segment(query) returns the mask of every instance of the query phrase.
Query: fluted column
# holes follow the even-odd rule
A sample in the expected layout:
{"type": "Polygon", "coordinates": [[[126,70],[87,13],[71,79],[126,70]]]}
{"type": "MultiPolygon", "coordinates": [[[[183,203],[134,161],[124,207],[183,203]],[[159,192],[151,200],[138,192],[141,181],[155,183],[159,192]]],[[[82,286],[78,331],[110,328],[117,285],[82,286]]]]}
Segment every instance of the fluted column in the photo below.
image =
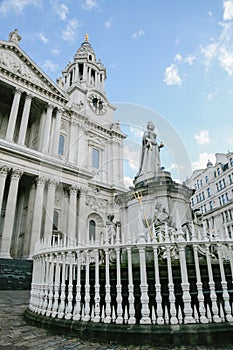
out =
{"type": "Polygon", "coordinates": [[[20,128],[19,132],[18,143],[24,145],[25,141],[26,134],[28,123],[30,111],[32,99],[32,97],[31,95],[27,95],[25,99],[24,107],[22,117],[20,128]]]}
{"type": "Polygon", "coordinates": [[[76,124],[74,119],[71,119],[70,124],[70,133],[69,150],[69,162],[74,163],[75,159],[76,151],[76,145],[77,137],[76,124]]]}
{"type": "Polygon", "coordinates": [[[30,247],[29,258],[31,258],[33,254],[35,249],[35,245],[37,240],[40,239],[41,229],[42,218],[42,214],[44,199],[44,194],[45,178],[41,177],[40,176],[37,180],[37,184],[36,191],[34,209],[33,214],[32,225],[31,238],[30,247]]]}
{"type": "Polygon", "coordinates": [[[86,219],[85,221],[86,215],[86,199],[87,189],[86,187],[82,187],[80,190],[79,201],[78,221],[78,245],[80,245],[85,244],[87,240],[86,231],[86,219]]]}
{"type": "Polygon", "coordinates": [[[42,152],[43,152],[47,153],[48,151],[50,135],[51,127],[52,115],[53,109],[53,105],[49,104],[47,108],[47,113],[45,117],[45,121],[43,133],[43,137],[42,152]]]}
{"type": "Polygon", "coordinates": [[[0,216],[1,214],[2,205],[4,192],[5,187],[5,183],[7,175],[7,174],[9,170],[5,165],[1,165],[3,166],[0,166],[0,216]]]}
{"type": "Polygon", "coordinates": [[[69,245],[73,245],[72,246],[76,245],[76,222],[77,204],[77,194],[78,188],[75,186],[71,186],[69,190],[70,196],[69,206],[68,221],[68,231],[69,245]]]}
{"type": "Polygon", "coordinates": [[[50,180],[48,184],[48,188],[47,199],[45,210],[46,210],[45,215],[44,234],[44,239],[49,242],[50,242],[52,235],[53,222],[54,206],[55,194],[57,181],[55,180],[50,180]]]}
{"type": "Polygon", "coordinates": [[[16,208],[17,196],[18,190],[19,180],[22,174],[22,170],[16,169],[12,171],[10,186],[8,195],[6,208],[4,225],[3,229],[2,238],[1,250],[1,254],[0,254],[2,258],[10,258],[10,253],[11,243],[13,231],[14,221],[16,208]]]}
{"type": "Polygon", "coordinates": [[[59,137],[60,133],[61,123],[62,110],[60,109],[58,109],[56,114],[56,118],[54,134],[53,149],[53,154],[56,155],[58,154],[59,142],[59,137]]]}
{"type": "Polygon", "coordinates": [[[10,113],[6,135],[6,139],[7,139],[10,141],[14,140],[13,139],[15,128],[18,112],[21,95],[21,90],[17,89],[16,89],[10,113]]]}

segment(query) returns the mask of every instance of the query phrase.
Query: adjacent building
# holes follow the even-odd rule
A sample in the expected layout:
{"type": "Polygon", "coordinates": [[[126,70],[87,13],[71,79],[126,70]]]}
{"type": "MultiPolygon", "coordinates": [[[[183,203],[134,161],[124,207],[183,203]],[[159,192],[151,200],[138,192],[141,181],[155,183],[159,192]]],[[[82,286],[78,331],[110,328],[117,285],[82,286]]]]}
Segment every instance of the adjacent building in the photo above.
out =
{"type": "Polygon", "coordinates": [[[195,170],[187,183],[189,187],[193,189],[193,194],[191,197],[191,206],[194,211],[202,215],[206,227],[211,239],[215,239],[217,237],[223,238],[229,235],[233,239],[233,152],[229,152],[226,154],[220,153],[216,153],[216,163],[213,165],[209,160],[205,169],[195,170]]]}

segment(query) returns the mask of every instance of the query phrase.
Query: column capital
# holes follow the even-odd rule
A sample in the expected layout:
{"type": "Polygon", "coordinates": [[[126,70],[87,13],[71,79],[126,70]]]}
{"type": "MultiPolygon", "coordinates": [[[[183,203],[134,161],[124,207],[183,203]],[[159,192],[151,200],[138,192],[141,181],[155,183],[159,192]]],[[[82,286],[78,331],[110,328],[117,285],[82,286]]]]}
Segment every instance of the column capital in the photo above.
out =
{"type": "Polygon", "coordinates": [[[12,178],[20,179],[21,175],[22,177],[23,171],[20,169],[12,169],[11,179],[12,178]]]}
{"type": "Polygon", "coordinates": [[[36,180],[37,185],[44,185],[46,181],[46,178],[43,176],[38,176],[36,180]]]}
{"type": "Polygon", "coordinates": [[[20,88],[16,87],[14,92],[21,95],[23,92],[24,91],[20,88]]]}
{"type": "Polygon", "coordinates": [[[72,185],[69,187],[69,190],[70,194],[76,195],[75,194],[77,195],[78,191],[80,191],[80,187],[77,185],[72,185]]]}
{"type": "Polygon", "coordinates": [[[46,181],[48,181],[48,186],[52,188],[52,187],[56,187],[59,183],[60,181],[56,178],[50,178],[46,181]]]}
{"type": "Polygon", "coordinates": [[[10,168],[5,165],[2,165],[1,163],[0,168],[0,175],[7,175],[10,170],[10,168]]]}
{"type": "Polygon", "coordinates": [[[33,99],[31,98],[35,97],[30,93],[26,93],[25,101],[26,99],[31,100],[33,99]]]}

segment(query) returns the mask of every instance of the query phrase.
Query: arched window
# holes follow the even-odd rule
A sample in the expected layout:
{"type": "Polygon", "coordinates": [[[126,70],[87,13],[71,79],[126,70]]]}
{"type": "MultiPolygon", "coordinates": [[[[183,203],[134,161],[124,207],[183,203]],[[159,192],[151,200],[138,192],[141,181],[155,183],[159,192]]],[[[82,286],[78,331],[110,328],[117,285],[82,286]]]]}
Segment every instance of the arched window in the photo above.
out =
{"type": "Polygon", "coordinates": [[[90,220],[89,225],[89,239],[91,242],[95,241],[96,225],[96,224],[94,220],[90,220]]]}
{"type": "Polygon", "coordinates": [[[58,211],[55,210],[53,216],[53,230],[57,230],[56,231],[58,230],[59,220],[59,215],[58,211]]]}
{"type": "Polygon", "coordinates": [[[64,153],[65,139],[64,135],[60,134],[59,137],[59,141],[58,154],[60,155],[64,155],[64,153]]]}

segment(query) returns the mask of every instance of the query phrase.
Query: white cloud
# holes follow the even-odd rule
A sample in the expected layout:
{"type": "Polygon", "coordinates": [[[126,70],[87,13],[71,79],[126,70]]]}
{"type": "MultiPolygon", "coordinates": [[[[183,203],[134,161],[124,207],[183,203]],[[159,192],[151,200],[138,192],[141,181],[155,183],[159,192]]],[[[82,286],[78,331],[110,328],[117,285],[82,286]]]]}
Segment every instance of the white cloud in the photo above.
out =
{"type": "Polygon", "coordinates": [[[110,18],[108,19],[104,22],[105,29],[109,29],[111,27],[112,23],[112,19],[110,18]]]}
{"type": "Polygon", "coordinates": [[[26,6],[33,6],[37,7],[40,3],[40,0],[3,0],[0,5],[0,14],[2,15],[6,15],[13,12],[17,15],[23,14],[22,13],[23,11],[26,6]]]}
{"type": "Polygon", "coordinates": [[[64,4],[58,4],[55,2],[56,3],[52,3],[54,4],[54,8],[56,13],[59,17],[61,20],[65,20],[66,19],[68,14],[69,14],[69,8],[64,4]]]}
{"type": "Polygon", "coordinates": [[[65,41],[73,41],[76,34],[76,31],[79,25],[77,20],[74,18],[68,22],[66,29],[62,31],[62,39],[65,41]]]}
{"type": "Polygon", "coordinates": [[[91,10],[91,9],[99,7],[98,6],[98,4],[96,0],[84,0],[83,3],[82,7],[87,10],[91,10]]]}
{"type": "Polygon", "coordinates": [[[51,53],[55,56],[56,56],[60,55],[60,51],[58,49],[54,48],[55,49],[51,49],[51,53]]]}
{"type": "Polygon", "coordinates": [[[131,144],[127,144],[125,145],[123,153],[124,153],[123,158],[124,156],[124,161],[127,162],[128,165],[130,169],[136,172],[138,170],[139,166],[139,156],[140,150],[139,152],[140,146],[140,145],[134,143],[131,144]]]}
{"type": "Polygon", "coordinates": [[[231,76],[233,76],[233,51],[228,51],[225,47],[221,47],[220,50],[219,58],[220,66],[231,76]]]}
{"type": "Polygon", "coordinates": [[[142,36],[144,35],[144,30],[143,29],[139,29],[138,31],[133,33],[132,36],[133,39],[137,39],[142,36]]]}
{"type": "Polygon", "coordinates": [[[209,131],[204,129],[199,131],[199,132],[200,133],[195,135],[195,139],[199,145],[203,145],[208,143],[210,142],[209,131]]]}
{"type": "Polygon", "coordinates": [[[214,165],[216,161],[215,154],[213,153],[209,153],[205,152],[200,154],[199,155],[198,160],[194,162],[192,162],[192,169],[193,171],[198,169],[202,169],[206,168],[208,161],[211,161],[214,165]]]}
{"type": "Polygon", "coordinates": [[[181,85],[183,81],[180,76],[179,76],[177,67],[173,64],[170,65],[170,66],[166,68],[164,75],[164,82],[168,85],[181,85]]]}
{"type": "Polygon", "coordinates": [[[219,93],[219,89],[215,87],[213,90],[214,91],[209,92],[206,96],[206,100],[211,101],[212,101],[215,96],[219,93]]]}
{"type": "Polygon", "coordinates": [[[212,42],[212,43],[205,46],[202,46],[200,49],[200,53],[204,55],[204,63],[207,67],[208,66],[213,58],[217,56],[217,51],[219,44],[218,42],[212,42]]]}
{"type": "Polygon", "coordinates": [[[49,60],[45,60],[44,65],[43,63],[43,68],[52,72],[56,72],[57,71],[59,67],[58,64],[56,64],[49,60]]]}
{"type": "Polygon", "coordinates": [[[124,183],[126,188],[128,188],[132,186],[133,186],[133,178],[132,178],[128,176],[124,177],[124,183]]]}
{"type": "Polygon", "coordinates": [[[143,136],[144,130],[138,127],[132,126],[130,126],[129,130],[131,134],[130,136],[132,137],[132,135],[140,140],[141,140],[142,136],[143,136]]]}
{"type": "Polygon", "coordinates": [[[233,18],[233,1],[231,0],[226,0],[228,1],[224,1],[223,6],[224,10],[223,17],[224,21],[232,20],[233,18]]]}
{"type": "Polygon", "coordinates": [[[48,38],[42,33],[39,33],[39,37],[40,39],[43,43],[47,43],[48,42],[48,38]]]}

